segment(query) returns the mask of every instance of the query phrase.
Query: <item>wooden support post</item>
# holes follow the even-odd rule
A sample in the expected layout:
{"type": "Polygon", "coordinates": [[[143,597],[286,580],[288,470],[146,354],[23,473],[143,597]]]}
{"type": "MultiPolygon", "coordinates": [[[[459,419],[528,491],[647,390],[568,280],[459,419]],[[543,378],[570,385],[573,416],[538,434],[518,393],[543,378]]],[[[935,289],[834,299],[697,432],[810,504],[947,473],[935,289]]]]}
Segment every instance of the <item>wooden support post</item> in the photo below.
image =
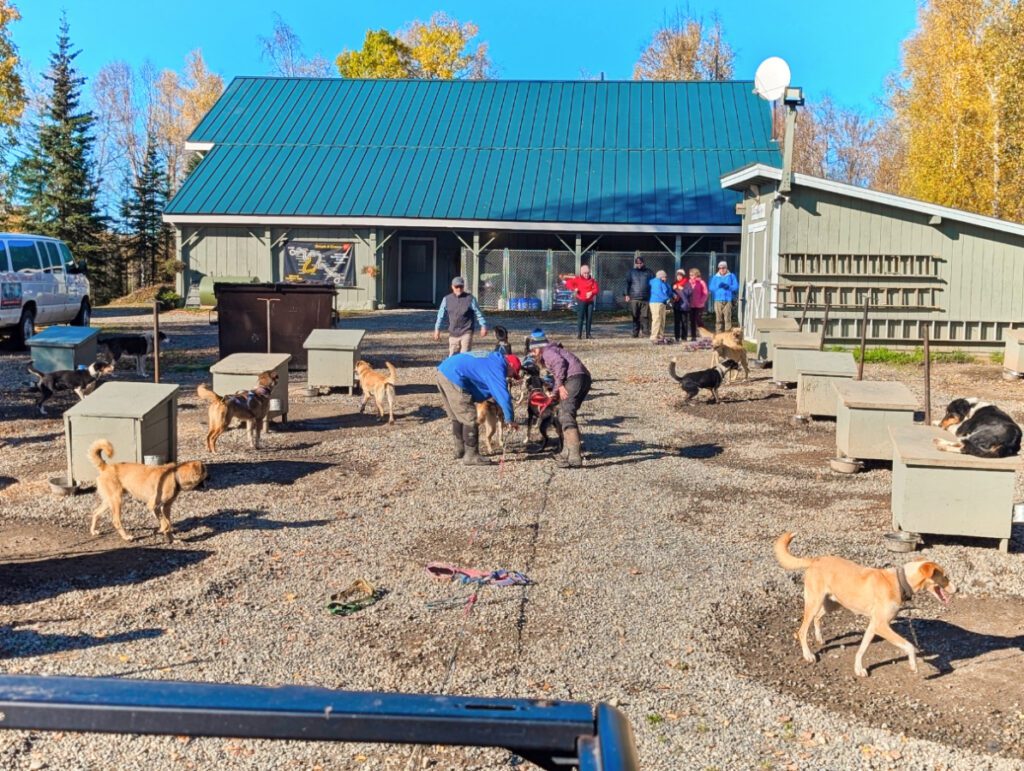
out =
{"type": "Polygon", "coordinates": [[[154,368],[154,383],[160,383],[160,360],[159,315],[159,300],[154,300],[153,307],[153,346],[154,368]]]}
{"type": "Polygon", "coordinates": [[[866,298],[864,304],[864,308],[862,322],[862,329],[860,349],[860,356],[858,362],[857,381],[863,380],[864,359],[865,355],[868,321],[869,304],[870,300],[866,298]]]}
{"type": "Polygon", "coordinates": [[[810,301],[811,294],[813,290],[813,285],[807,285],[805,292],[805,298],[802,313],[798,325],[798,331],[802,331],[807,314],[810,301]]]}
{"type": "Polygon", "coordinates": [[[822,323],[820,343],[819,344],[819,350],[824,350],[824,346],[826,341],[828,323],[829,319],[831,303],[830,297],[826,296],[826,300],[822,323]]]}
{"type": "Polygon", "coordinates": [[[921,330],[922,334],[924,363],[924,419],[925,425],[931,425],[931,365],[929,331],[929,322],[923,322],[921,330]]]}
{"type": "Polygon", "coordinates": [[[582,236],[580,233],[576,233],[575,244],[575,270],[574,275],[579,275],[582,262],[582,236]]]}

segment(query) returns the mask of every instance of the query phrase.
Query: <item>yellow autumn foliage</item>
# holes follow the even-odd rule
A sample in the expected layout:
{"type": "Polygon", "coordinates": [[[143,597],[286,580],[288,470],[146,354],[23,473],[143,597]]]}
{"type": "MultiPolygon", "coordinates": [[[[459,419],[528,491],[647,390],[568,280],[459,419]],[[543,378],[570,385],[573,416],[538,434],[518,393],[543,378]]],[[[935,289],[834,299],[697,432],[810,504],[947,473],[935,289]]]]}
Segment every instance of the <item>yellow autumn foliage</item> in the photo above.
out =
{"type": "Polygon", "coordinates": [[[8,0],[0,0],[0,126],[12,128],[18,124],[25,107],[26,97],[21,76],[19,72],[19,58],[11,37],[9,25],[21,18],[17,8],[8,0]]]}

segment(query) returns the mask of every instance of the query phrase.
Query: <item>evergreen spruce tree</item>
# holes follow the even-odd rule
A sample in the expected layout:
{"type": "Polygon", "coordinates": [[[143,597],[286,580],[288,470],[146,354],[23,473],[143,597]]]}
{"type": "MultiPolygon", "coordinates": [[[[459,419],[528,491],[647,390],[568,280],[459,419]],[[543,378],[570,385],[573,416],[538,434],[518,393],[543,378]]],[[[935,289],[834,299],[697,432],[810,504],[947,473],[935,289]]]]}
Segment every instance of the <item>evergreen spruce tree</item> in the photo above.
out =
{"type": "Polygon", "coordinates": [[[134,272],[140,276],[143,285],[154,284],[160,277],[162,264],[166,257],[168,234],[161,215],[167,199],[167,178],[159,158],[153,137],[148,137],[143,163],[139,176],[130,186],[129,194],[122,202],[121,215],[126,235],[126,255],[134,272]]]}
{"type": "Polygon", "coordinates": [[[102,245],[105,221],[98,208],[97,199],[99,184],[92,169],[93,157],[92,112],[80,110],[81,88],[85,80],[74,68],[74,60],[79,52],[71,49],[68,24],[65,16],[61,22],[56,51],[51,55],[49,71],[43,76],[51,85],[51,92],[42,113],[36,139],[25,158],[18,164],[19,191],[26,225],[34,231],[63,239],[78,259],[84,260],[90,267],[93,292],[102,301],[118,290],[113,261],[104,258],[102,245]]]}

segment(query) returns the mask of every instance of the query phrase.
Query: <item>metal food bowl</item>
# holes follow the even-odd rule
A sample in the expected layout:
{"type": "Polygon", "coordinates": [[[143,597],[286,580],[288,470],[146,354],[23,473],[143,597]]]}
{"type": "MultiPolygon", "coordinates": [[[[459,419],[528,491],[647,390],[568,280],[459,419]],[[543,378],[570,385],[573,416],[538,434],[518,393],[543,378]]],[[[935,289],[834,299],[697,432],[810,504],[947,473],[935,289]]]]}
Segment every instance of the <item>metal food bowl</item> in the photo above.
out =
{"type": "Polygon", "coordinates": [[[921,540],[919,534],[902,531],[894,531],[887,533],[884,536],[886,548],[893,552],[901,553],[912,552],[916,550],[921,540]]]}
{"type": "Polygon", "coordinates": [[[283,405],[283,401],[279,398],[271,398],[269,401],[269,412],[281,412],[283,405]]]}
{"type": "Polygon", "coordinates": [[[1006,381],[1016,381],[1022,378],[1020,374],[1012,370],[1004,369],[1002,372],[1002,378],[1006,381]]]}
{"type": "Polygon", "coordinates": [[[842,457],[838,457],[829,460],[831,470],[838,473],[847,474],[857,473],[863,466],[862,462],[855,459],[842,457]]]}
{"type": "Polygon", "coordinates": [[[160,466],[165,464],[166,460],[165,456],[161,455],[144,455],[144,464],[150,466],[160,466]]]}
{"type": "Polygon", "coordinates": [[[73,495],[77,490],[77,486],[70,483],[67,478],[63,476],[50,478],[48,481],[51,493],[58,497],[63,497],[73,495]]]}

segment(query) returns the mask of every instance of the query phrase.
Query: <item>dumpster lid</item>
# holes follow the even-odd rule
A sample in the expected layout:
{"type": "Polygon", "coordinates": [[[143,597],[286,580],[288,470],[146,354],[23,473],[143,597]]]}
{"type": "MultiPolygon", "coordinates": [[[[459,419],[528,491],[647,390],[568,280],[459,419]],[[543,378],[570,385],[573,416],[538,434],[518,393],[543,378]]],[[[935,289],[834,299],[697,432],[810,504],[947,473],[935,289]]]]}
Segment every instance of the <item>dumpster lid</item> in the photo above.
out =
{"type": "Polygon", "coordinates": [[[844,380],[833,383],[833,387],[846,407],[857,409],[902,409],[909,410],[917,408],[918,401],[906,385],[895,381],[860,381],[844,380]]]}
{"type": "Polygon", "coordinates": [[[65,412],[65,416],[81,415],[95,417],[142,418],[165,400],[178,394],[180,386],[172,384],[108,382],[102,384],[91,394],[65,412]]]}
{"type": "Polygon", "coordinates": [[[54,326],[46,329],[40,333],[29,338],[25,343],[29,346],[38,346],[60,348],[72,348],[98,335],[100,331],[98,328],[69,326],[54,326]]]}
{"type": "Polygon", "coordinates": [[[312,331],[303,344],[303,348],[307,349],[328,350],[353,350],[359,346],[365,334],[366,330],[356,329],[317,329],[312,331]]]}
{"type": "Polygon", "coordinates": [[[235,283],[214,281],[214,294],[227,293],[235,294],[244,293],[273,293],[277,294],[294,293],[332,294],[336,291],[335,285],[328,283],[313,283],[309,282],[297,283],[280,282],[276,283],[235,283]]]}
{"type": "Polygon", "coordinates": [[[940,451],[934,446],[933,439],[939,438],[950,440],[954,438],[951,433],[936,426],[913,425],[911,426],[889,426],[889,433],[893,443],[894,457],[909,465],[951,468],[964,468],[997,471],[1016,471],[1021,465],[1020,455],[1007,458],[984,458],[940,451]]]}
{"type": "Polygon", "coordinates": [[[856,375],[856,364],[852,354],[845,352],[825,352],[814,350],[797,350],[794,354],[794,367],[799,374],[852,376],[856,375]]]}
{"type": "Polygon", "coordinates": [[[228,374],[257,375],[265,371],[276,369],[282,364],[291,361],[292,355],[285,353],[236,353],[223,358],[210,367],[210,372],[216,374],[228,374]]]}

